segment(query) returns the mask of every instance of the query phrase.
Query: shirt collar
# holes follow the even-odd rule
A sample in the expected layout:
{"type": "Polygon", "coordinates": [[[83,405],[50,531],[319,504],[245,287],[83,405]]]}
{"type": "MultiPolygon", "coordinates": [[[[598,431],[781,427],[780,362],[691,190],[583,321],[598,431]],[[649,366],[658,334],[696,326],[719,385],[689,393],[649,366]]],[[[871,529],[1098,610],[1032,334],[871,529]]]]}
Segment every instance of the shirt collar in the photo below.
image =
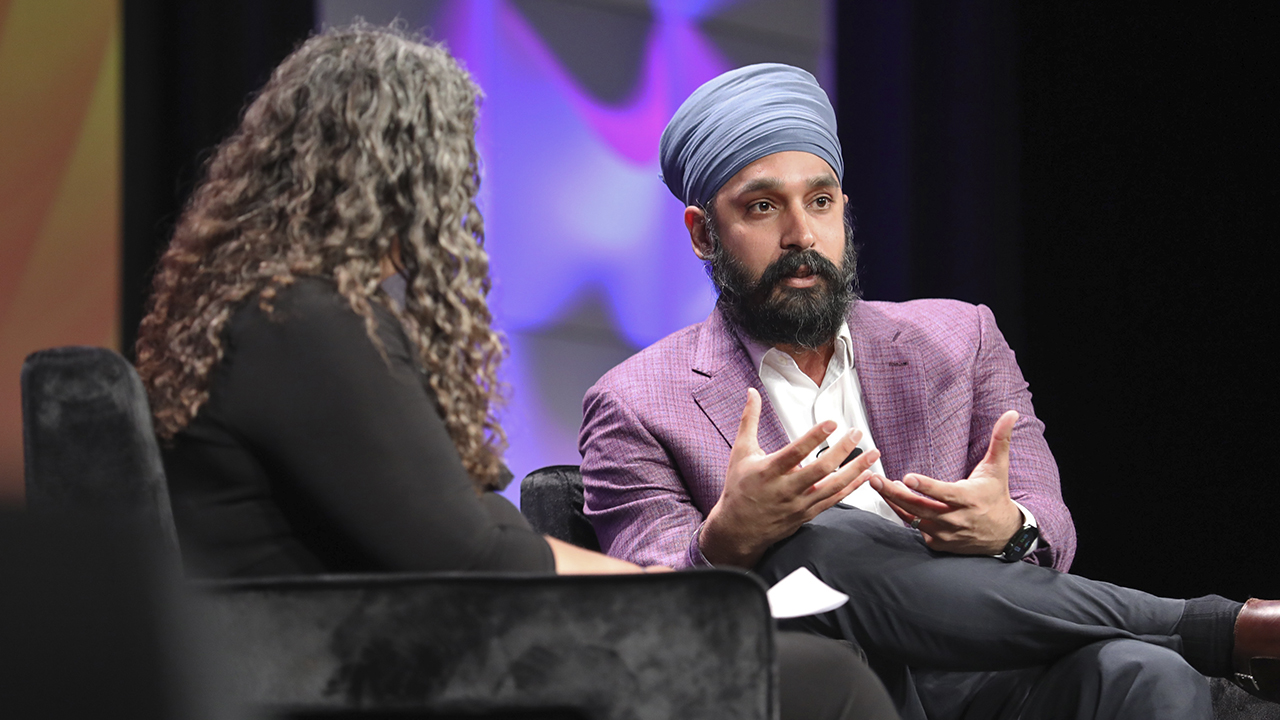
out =
{"type": "MultiPolygon", "coordinates": [[[[773,347],[762,344],[749,336],[738,327],[731,325],[735,333],[746,350],[757,373],[760,373],[766,360],[773,354],[786,356],[783,352],[773,347]]],[[[847,367],[853,367],[854,363],[851,333],[847,321],[841,324],[836,337],[836,352],[844,355],[847,367]]]]}

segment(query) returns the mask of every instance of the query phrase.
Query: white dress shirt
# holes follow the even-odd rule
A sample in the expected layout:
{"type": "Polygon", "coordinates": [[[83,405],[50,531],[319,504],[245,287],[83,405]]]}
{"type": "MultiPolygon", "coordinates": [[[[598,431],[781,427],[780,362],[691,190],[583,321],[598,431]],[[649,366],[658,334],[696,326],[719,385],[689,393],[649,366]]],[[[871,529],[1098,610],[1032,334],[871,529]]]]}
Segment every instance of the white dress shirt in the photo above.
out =
{"type": "MultiPolygon", "coordinates": [[[[833,420],[837,426],[827,442],[834,444],[852,429],[864,432],[858,446],[864,453],[876,448],[861,394],[854,361],[850,331],[846,323],[841,326],[835,341],[835,348],[820,386],[802,371],[791,356],[776,348],[766,347],[745,336],[741,338],[761,379],[762,385],[790,440],[795,441],[818,423],[833,420]]],[[[877,514],[895,523],[901,523],[900,519],[883,498],[868,484],[864,484],[843,500],[844,504],[877,514]]],[[[883,467],[878,459],[871,467],[874,473],[885,476],[883,467]]],[[[825,442],[803,462],[810,462],[826,446],[825,442]]]]}

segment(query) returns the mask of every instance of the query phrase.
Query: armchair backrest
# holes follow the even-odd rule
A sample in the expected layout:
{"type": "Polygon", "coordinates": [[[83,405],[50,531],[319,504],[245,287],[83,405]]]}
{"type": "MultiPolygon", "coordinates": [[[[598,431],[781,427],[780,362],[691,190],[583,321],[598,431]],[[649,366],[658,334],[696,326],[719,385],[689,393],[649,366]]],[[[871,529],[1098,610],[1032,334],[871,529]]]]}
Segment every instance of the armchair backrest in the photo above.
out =
{"type": "Polygon", "coordinates": [[[157,535],[176,553],[177,539],[169,496],[146,393],[134,368],[119,354],[103,348],[76,346],[39,351],[25,358],[21,373],[26,495],[27,507],[35,511],[82,511],[134,522],[157,535]]]}

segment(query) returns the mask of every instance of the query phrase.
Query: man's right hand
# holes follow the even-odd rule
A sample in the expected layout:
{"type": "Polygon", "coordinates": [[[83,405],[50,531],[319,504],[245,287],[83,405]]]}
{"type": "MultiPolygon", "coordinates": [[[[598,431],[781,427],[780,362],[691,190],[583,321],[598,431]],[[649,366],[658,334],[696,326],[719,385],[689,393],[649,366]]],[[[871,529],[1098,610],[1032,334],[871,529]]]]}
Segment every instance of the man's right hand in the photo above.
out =
{"type": "Polygon", "coordinates": [[[705,558],[713,564],[752,568],[770,545],[793,534],[799,527],[844,498],[870,478],[870,466],[880,457],[877,450],[863,453],[842,468],[840,464],[856,446],[862,435],[860,431],[852,431],[814,461],[802,468],[798,465],[833,432],[836,426],[832,420],[819,424],[795,441],[775,453],[766,454],[759,448],[757,433],[762,400],[756,389],[748,389],[747,402],[730,456],[724,489],[701,529],[699,546],[705,558]]]}

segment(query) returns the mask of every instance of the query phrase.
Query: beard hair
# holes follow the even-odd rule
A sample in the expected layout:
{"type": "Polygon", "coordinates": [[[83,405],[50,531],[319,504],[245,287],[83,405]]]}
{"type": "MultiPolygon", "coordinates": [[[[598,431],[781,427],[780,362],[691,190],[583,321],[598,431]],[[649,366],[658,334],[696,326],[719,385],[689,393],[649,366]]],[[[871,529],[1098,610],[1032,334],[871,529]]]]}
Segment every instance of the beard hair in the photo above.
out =
{"type": "Polygon", "coordinates": [[[717,305],[728,320],[756,341],[769,346],[786,345],[807,349],[817,349],[833,341],[856,301],[860,298],[856,269],[856,249],[853,242],[854,229],[848,218],[844,220],[845,242],[840,268],[814,249],[788,252],[769,265],[758,279],[753,279],[749,270],[725,248],[720,239],[713,214],[707,212],[706,228],[714,249],[705,263],[706,271],[719,293],[717,305]],[[789,287],[781,284],[806,264],[817,281],[813,286],[804,288],[789,287]]]}

